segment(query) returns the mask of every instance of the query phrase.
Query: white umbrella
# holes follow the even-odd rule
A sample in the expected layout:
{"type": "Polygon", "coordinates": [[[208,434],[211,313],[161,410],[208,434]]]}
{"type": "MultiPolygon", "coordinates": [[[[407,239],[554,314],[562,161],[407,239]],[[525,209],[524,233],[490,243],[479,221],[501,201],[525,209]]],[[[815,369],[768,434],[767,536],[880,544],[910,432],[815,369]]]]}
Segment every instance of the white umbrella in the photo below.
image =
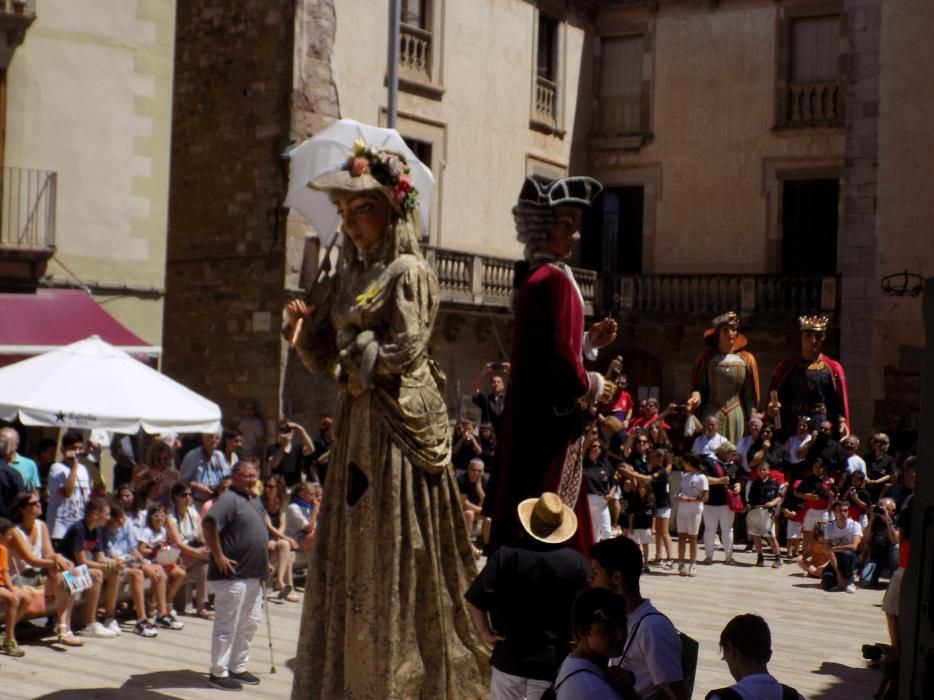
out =
{"type": "Polygon", "coordinates": [[[11,422],[17,418],[25,425],[100,429],[122,433],[135,433],[141,428],[148,433],[175,432],[214,432],[220,429],[221,412],[219,406],[105,342],[96,335],[85,340],[0,368],[0,418],[11,422]]]}
{"type": "Polygon", "coordinates": [[[435,180],[429,168],[418,159],[395,129],[388,129],[367,125],[351,119],[342,119],[330,125],[288,153],[291,163],[291,173],[288,193],[285,204],[301,213],[315,228],[325,246],[329,246],[335,235],[340,216],[326,193],[313,190],[307,186],[310,181],[321,175],[337,169],[344,165],[353,152],[353,144],[358,138],[375,148],[399,153],[405,157],[410,168],[413,184],[418,191],[422,231],[427,234],[431,200],[435,180]]]}

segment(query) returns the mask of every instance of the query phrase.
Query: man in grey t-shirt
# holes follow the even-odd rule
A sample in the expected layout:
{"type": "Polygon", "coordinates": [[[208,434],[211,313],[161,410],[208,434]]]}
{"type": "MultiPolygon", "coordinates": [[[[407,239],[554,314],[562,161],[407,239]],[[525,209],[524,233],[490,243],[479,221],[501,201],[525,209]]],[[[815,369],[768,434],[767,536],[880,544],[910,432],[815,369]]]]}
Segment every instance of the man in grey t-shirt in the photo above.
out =
{"type": "Polygon", "coordinates": [[[232,467],[232,487],[217,499],[203,520],[202,526],[205,542],[211,553],[208,577],[210,589],[215,595],[215,616],[212,635],[211,664],[209,682],[213,687],[224,690],[240,690],[243,684],[256,685],[260,679],[247,671],[251,643],[262,616],[262,582],[268,574],[268,537],[262,503],[252,492],[260,470],[258,460],[248,456],[232,467]]]}

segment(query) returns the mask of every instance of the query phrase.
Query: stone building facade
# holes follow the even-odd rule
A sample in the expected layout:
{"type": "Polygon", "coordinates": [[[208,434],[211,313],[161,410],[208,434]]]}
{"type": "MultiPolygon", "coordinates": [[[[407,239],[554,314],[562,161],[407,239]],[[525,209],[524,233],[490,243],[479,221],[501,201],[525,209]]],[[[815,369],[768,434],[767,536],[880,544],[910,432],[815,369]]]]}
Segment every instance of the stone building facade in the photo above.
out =
{"type": "Polygon", "coordinates": [[[284,301],[286,212],[281,205],[287,182],[287,163],[280,157],[289,141],[295,3],[291,0],[248,0],[232,3],[216,0],[202,0],[178,5],[173,123],[170,228],[166,269],[165,370],[169,375],[220,403],[226,420],[235,424],[242,401],[255,400],[261,416],[275,420],[278,414],[281,309],[284,301]]]}
{"type": "MultiPolygon", "coordinates": [[[[474,2],[467,0],[404,2],[398,129],[439,178],[426,252],[440,277],[444,299],[431,349],[449,376],[448,403],[453,414],[477,384],[481,362],[508,357],[511,332],[509,302],[512,263],[519,255],[510,213],[521,178],[588,172],[608,185],[602,204],[591,217],[575,261],[590,313],[612,313],[622,322],[619,342],[604,355],[623,353],[635,392],[680,401],[687,395],[689,370],[711,317],[731,307],[741,313],[766,385],[774,366],[798,344],[794,318],[801,312],[826,312],[834,317],[828,352],[841,358],[850,376],[854,427],[861,435],[876,427],[909,432],[916,421],[920,302],[911,296],[885,296],[880,278],[895,272],[929,273],[933,253],[916,245],[931,217],[918,175],[932,159],[931,143],[916,114],[930,114],[932,96],[910,91],[907,75],[928,69],[920,28],[932,26],[931,8],[921,0],[615,0],[474,2]],[[914,100],[920,112],[898,106],[914,100]]],[[[269,419],[280,413],[313,425],[332,406],[334,382],[307,374],[277,336],[282,302],[307,284],[317,265],[317,237],[301,219],[280,209],[288,173],[279,156],[289,142],[299,142],[340,116],[384,125],[387,4],[370,0],[283,0],[226,11],[217,0],[203,0],[179,11],[172,212],[166,328],[167,368],[222,403],[228,416],[240,400],[257,399],[269,419]],[[236,168],[209,171],[207,153],[236,153],[236,168]],[[197,205],[212,198],[225,203],[203,210],[197,205]]]]}

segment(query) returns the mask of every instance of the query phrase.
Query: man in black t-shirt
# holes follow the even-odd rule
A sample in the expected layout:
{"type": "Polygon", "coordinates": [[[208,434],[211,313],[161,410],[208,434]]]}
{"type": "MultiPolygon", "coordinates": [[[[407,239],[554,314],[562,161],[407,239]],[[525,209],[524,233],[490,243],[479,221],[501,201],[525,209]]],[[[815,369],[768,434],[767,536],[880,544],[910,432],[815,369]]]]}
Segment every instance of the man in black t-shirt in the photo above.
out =
{"type": "Polygon", "coordinates": [[[818,431],[811,441],[806,444],[807,454],[803,461],[803,465],[806,474],[810,471],[815,459],[820,458],[823,462],[826,474],[834,479],[835,484],[839,487],[842,479],[845,475],[848,458],[846,452],[840,443],[832,439],[833,425],[830,421],[822,421],[818,427],[818,431]]]}
{"type": "Polygon", "coordinates": [[[471,585],[465,596],[471,617],[484,642],[494,647],[492,657],[491,700],[516,697],[537,697],[552,684],[561,663],[570,651],[571,630],[570,617],[571,606],[577,593],[587,586],[590,566],[581,554],[565,545],[577,529],[577,517],[555,494],[546,492],[538,499],[528,499],[519,504],[519,520],[526,534],[519,546],[500,546],[471,585]]]}
{"type": "Polygon", "coordinates": [[[258,459],[245,457],[232,467],[232,487],[218,497],[204,519],[202,525],[204,540],[211,553],[208,576],[210,589],[215,595],[215,619],[212,633],[210,683],[213,687],[224,690],[240,690],[243,684],[256,685],[260,680],[246,670],[253,636],[262,616],[262,583],[268,575],[268,537],[261,500],[253,494],[259,471],[258,459]]]}
{"type": "Polygon", "coordinates": [[[883,433],[876,433],[870,440],[870,446],[872,451],[864,456],[867,477],[866,484],[873,502],[878,500],[885,485],[892,480],[895,469],[895,459],[887,453],[890,444],[888,436],[883,433]]]}
{"type": "Polygon", "coordinates": [[[319,475],[315,467],[313,454],[316,450],[313,442],[307,432],[300,424],[284,420],[280,425],[277,444],[268,446],[266,453],[266,468],[268,472],[281,475],[284,479],[287,486],[292,487],[301,480],[302,473],[306,472],[310,480],[319,481],[319,475]]]}

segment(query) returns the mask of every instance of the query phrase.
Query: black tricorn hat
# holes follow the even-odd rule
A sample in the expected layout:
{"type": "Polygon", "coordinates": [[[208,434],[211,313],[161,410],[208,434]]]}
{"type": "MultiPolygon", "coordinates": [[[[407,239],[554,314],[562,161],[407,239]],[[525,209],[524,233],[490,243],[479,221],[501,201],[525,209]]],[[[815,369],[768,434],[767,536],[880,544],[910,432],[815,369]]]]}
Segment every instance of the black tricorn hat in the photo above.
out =
{"type": "Polygon", "coordinates": [[[603,186],[593,178],[585,176],[576,176],[561,178],[545,184],[531,176],[527,176],[524,182],[518,198],[518,202],[545,207],[570,206],[590,206],[596,198],[602,192],[603,186]]]}

